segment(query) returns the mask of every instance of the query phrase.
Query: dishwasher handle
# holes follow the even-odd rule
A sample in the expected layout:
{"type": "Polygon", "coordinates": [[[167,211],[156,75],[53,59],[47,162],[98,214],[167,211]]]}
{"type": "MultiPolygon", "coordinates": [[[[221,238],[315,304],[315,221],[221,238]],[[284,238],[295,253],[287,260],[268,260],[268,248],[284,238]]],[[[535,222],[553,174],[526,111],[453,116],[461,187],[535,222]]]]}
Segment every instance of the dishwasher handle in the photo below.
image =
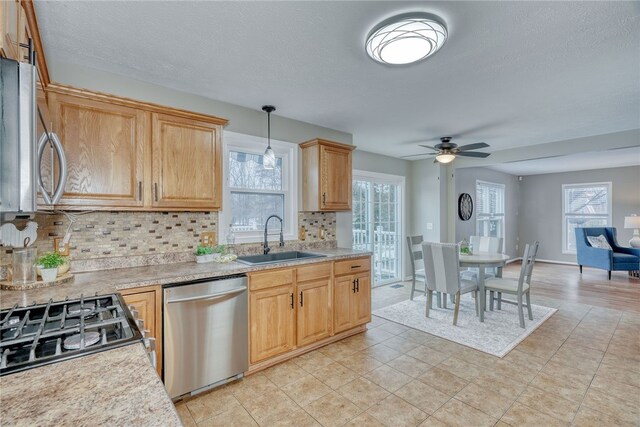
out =
{"type": "Polygon", "coordinates": [[[239,288],[235,288],[227,291],[210,294],[176,299],[168,299],[167,303],[171,304],[172,303],[186,302],[221,298],[230,295],[238,294],[247,290],[247,286],[244,286],[239,288]]]}

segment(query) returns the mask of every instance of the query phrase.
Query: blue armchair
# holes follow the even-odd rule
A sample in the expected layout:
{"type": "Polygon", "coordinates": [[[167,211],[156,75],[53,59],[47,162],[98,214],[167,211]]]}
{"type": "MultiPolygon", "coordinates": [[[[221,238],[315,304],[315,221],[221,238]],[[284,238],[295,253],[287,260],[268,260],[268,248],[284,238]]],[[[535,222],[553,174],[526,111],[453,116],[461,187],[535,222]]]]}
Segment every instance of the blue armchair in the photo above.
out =
{"type": "Polygon", "coordinates": [[[588,228],[575,228],[577,253],[577,261],[581,274],[583,266],[603,269],[608,271],[608,276],[610,281],[612,271],[631,271],[640,270],[640,248],[622,247],[618,245],[616,238],[616,229],[612,227],[592,227],[588,228]],[[598,236],[601,235],[605,236],[612,250],[597,248],[590,245],[587,236],[598,236]]]}

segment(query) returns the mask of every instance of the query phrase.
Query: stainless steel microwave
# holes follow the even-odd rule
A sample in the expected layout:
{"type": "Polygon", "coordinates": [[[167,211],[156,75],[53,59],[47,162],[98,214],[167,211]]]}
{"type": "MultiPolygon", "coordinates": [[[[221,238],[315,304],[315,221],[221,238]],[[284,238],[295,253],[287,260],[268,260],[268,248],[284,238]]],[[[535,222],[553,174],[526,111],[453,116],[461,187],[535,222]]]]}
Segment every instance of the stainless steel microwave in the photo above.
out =
{"type": "Polygon", "coordinates": [[[40,195],[43,203],[49,205],[56,204],[62,195],[66,183],[67,167],[62,144],[45,119],[46,115],[42,110],[46,105],[39,106],[37,102],[37,89],[36,85],[37,69],[32,63],[20,62],[5,58],[0,58],[0,214],[30,214],[36,211],[38,206],[38,195],[40,195]],[[53,179],[52,174],[57,171],[57,179],[53,179]]]}

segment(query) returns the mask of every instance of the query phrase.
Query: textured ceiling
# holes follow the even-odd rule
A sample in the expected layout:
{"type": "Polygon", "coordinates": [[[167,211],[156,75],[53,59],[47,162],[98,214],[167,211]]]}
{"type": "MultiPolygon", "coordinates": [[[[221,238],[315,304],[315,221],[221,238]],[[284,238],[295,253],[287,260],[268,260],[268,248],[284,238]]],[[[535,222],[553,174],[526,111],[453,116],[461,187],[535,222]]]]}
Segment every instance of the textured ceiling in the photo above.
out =
{"type": "Polygon", "coordinates": [[[563,172],[632,166],[640,166],[640,147],[629,148],[610,150],[596,151],[532,160],[512,162],[486,166],[487,168],[515,175],[530,175],[563,172]]]}
{"type": "Polygon", "coordinates": [[[80,64],[255,109],[266,103],[277,105],[279,115],[353,133],[354,143],[364,150],[395,156],[419,153],[418,144],[445,135],[459,136],[458,144],[483,141],[492,145],[488,151],[640,128],[640,2],[266,2],[55,2],[37,2],[36,10],[48,58],[80,64]],[[371,61],[364,52],[364,37],[375,24],[391,15],[417,10],[439,14],[449,26],[449,40],[437,54],[423,62],[394,69],[371,61]]]}

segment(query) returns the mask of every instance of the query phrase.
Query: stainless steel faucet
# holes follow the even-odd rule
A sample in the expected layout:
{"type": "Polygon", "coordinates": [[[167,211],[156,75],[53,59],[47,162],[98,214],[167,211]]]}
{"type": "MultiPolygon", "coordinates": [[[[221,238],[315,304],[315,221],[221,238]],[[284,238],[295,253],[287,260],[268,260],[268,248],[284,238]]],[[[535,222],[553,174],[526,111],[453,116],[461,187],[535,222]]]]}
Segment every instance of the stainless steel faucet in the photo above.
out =
{"type": "Polygon", "coordinates": [[[277,215],[273,214],[268,217],[265,223],[264,235],[263,252],[265,255],[269,253],[271,249],[268,245],[268,223],[271,218],[277,218],[280,222],[280,238],[279,245],[280,247],[284,246],[283,229],[283,220],[277,215]]]}

